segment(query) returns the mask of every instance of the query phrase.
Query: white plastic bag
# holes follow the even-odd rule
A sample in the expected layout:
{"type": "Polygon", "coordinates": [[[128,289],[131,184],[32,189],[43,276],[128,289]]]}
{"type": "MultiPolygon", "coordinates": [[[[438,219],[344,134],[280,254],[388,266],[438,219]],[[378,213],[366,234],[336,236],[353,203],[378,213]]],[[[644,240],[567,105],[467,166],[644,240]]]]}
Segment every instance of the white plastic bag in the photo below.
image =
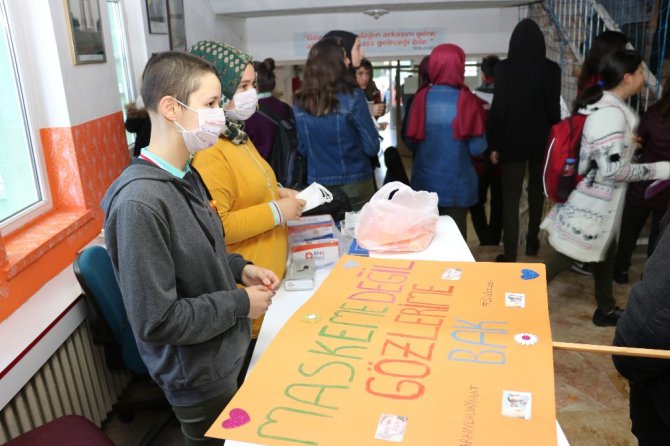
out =
{"type": "Polygon", "coordinates": [[[355,231],[358,244],[364,248],[375,251],[412,252],[422,251],[427,248],[434,237],[439,216],[438,209],[438,197],[436,193],[424,191],[415,191],[408,186],[400,182],[392,182],[383,186],[363,207],[358,218],[355,231]]]}

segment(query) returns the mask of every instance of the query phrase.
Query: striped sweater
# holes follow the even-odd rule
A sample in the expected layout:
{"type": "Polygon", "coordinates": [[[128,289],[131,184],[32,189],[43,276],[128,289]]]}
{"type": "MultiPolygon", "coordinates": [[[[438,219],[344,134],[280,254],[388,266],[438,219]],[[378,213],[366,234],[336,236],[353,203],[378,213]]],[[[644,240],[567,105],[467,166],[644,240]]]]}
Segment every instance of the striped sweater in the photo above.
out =
{"type": "Polygon", "coordinates": [[[601,99],[580,112],[588,115],[582,137],[579,165],[579,173],[585,175],[564,204],[556,204],[540,227],[549,232],[549,242],[554,249],[574,259],[586,262],[603,261],[609,245],[617,236],[621,221],[624,200],[628,182],[670,178],[670,162],[660,162],[644,164],[632,164],[631,160],[635,149],[633,139],[637,123],[637,115],[617,96],[606,91],[601,99]]]}

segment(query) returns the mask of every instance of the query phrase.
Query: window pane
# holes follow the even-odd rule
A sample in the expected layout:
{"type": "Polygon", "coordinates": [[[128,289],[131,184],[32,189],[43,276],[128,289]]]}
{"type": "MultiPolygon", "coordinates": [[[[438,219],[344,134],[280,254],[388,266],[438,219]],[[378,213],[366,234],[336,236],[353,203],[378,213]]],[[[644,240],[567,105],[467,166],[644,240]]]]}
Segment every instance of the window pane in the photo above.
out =
{"type": "Polygon", "coordinates": [[[2,3],[0,3],[0,18],[2,25],[0,32],[0,95],[2,102],[0,109],[0,225],[11,217],[37,203],[41,201],[42,197],[32,149],[32,143],[17,79],[6,26],[7,22],[2,3]]]}
{"type": "MultiPolygon", "coordinates": [[[[132,88],[129,76],[128,55],[126,50],[124,30],[122,19],[121,3],[108,1],[107,4],[113,48],[115,67],[117,78],[117,85],[120,96],[124,119],[126,118],[126,112],[125,105],[132,100],[132,88]]],[[[134,142],[135,134],[126,131],[127,141],[129,145],[134,142]]]]}

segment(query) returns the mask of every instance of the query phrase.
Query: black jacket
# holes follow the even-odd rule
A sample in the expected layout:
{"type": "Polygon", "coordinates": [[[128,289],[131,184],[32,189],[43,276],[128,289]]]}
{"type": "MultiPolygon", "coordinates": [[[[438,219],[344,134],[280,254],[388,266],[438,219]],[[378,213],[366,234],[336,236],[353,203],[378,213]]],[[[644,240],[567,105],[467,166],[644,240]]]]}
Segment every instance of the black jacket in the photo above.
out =
{"type": "MultiPolygon", "coordinates": [[[[670,350],[670,275],[667,268],[670,263],[670,227],[666,227],[652,255],[645,265],[643,279],[632,288],[623,316],[618,321],[613,342],[615,346],[637,347],[670,350]]],[[[659,403],[655,406],[664,408],[663,418],[670,421],[670,369],[670,360],[623,356],[613,356],[614,365],[621,374],[632,382],[645,387],[659,403]]]]}
{"type": "Polygon", "coordinates": [[[536,23],[529,19],[523,19],[515,28],[510,39],[508,58],[498,63],[495,69],[495,83],[493,100],[487,124],[487,141],[490,149],[500,152],[500,162],[529,160],[542,162],[550,127],[560,120],[560,104],[561,72],[558,65],[545,57],[546,48],[543,34],[536,23]]]}

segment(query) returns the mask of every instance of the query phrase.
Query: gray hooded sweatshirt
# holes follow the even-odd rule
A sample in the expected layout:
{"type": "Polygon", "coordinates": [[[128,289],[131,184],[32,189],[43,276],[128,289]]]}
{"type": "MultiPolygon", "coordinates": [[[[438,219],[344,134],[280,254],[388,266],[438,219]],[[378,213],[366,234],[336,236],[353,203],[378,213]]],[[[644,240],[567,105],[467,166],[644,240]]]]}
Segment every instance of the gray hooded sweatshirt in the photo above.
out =
{"type": "Polygon", "coordinates": [[[106,243],[122,293],[129,320],[142,357],[152,377],[161,387],[170,403],[177,406],[189,406],[226,394],[233,395],[237,388],[236,379],[250,340],[249,299],[246,290],[236,288],[236,282],[241,283],[241,271],[247,263],[240,255],[226,253],[223,229],[219,217],[211,208],[205,187],[195,170],[181,179],[146,161],[136,159],[107,190],[102,203],[106,243]]]}

